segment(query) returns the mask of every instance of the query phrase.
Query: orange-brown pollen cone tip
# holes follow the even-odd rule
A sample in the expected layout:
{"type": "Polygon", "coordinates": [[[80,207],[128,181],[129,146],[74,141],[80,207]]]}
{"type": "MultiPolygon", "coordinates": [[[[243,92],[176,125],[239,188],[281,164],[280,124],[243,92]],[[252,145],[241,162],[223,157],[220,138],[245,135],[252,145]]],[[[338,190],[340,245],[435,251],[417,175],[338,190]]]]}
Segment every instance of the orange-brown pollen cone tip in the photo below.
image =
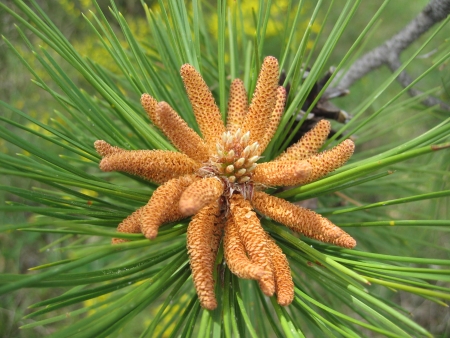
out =
{"type": "Polygon", "coordinates": [[[253,263],[248,257],[243,242],[239,236],[237,228],[233,218],[229,217],[226,223],[224,234],[224,255],[229,269],[240,278],[260,280],[265,274],[264,269],[260,265],[253,263]]]}
{"type": "Polygon", "coordinates": [[[214,282],[213,275],[216,256],[220,240],[223,223],[221,222],[219,204],[218,202],[214,202],[209,205],[201,209],[192,219],[188,227],[187,234],[187,246],[194,283],[201,305],[208,310],[212,310],[217,307],[217,303],[214,292],[214,282]]]}
{"type": "Polygon", "coordinates": [[[202,208],[207,205],[215,201],[217,201],[222,194],[224,189],[223,184],[221,180],[214,177],[211,177],[198,180],[186,188],[180,198],[179,205],[179,209],[182,214],[187,216],[192,215],[196,213],[202,208]]]}
{"type": "MultiPolygon", "coordinates": [[[[305,184],[317,180],[343,165],[351,156],[354,150],[354,142],[347,140],[327,151],[319,152],[331,130],[329,122],[321,121],[298,141],[273,161],[258,163],[263,153],[272,140],[281,121],[286,101],[286,90],[279,85],[279,68],[277,59],[270,56],[264,59],[250,104],[247,100],[247,93],[243,82],[237,78],[231,84],[226,127],[223,122],[220,111],[209,88],[199,72],[189,64],[182,65],[180,73],[196,119],[201,135],[197,134],[167,102],[159,102],[147,93],[142,95],[140,103],[156,128],[162,131],[178,151],[152,150],[125,150],[101,140],[94,142],[95,149],[102,158],[99,164],[100,169],[106,172],[119,171],[138,176],[160,185],[153,193],[147,204],[138,209],[120,223],[117,229],[119,233],[142,233],[147,239],[154,239],[158,234],[159,227],[165,223],[177,221],[192,215],[187,231],[187,246],[194,285],[201,305],[205,309],[212,310],[216,308],[215,283],[213,277],[219,245],[223,243],[225,261],[232,273],[239,277],[257,280],[262,292],[268,296],[277,295],[277,302],[283,306],[289,305],[294,299],[294,287],[287,257],[262,227],[256,211],[304,235],[318,240],[347,248],[353,248],[357,243],[351,236],[322,216],[310,210],[298,207],[284,200],[265,193],[265,189],[280,186],[291,186],[305,184]]],[[[115,237],[112,244],[127,241],[115,237]]]]}

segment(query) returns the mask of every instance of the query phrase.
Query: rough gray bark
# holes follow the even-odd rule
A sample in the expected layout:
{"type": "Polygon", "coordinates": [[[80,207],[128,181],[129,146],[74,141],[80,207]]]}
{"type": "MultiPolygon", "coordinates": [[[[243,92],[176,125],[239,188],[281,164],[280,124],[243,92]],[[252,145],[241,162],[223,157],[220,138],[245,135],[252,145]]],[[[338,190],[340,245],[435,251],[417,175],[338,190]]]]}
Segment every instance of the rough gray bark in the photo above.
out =
{"type": "MultiPolygon", "coordinates": [[[[384,65],[388,66],[394,72],[401,66],[400,55],[409,45],[415,41],[435,24],[446,18],[450,13],[450,0],[430,0],[423,10],[405,27],[401,31],[379,46],[364,55],[355,62],[341,78],[338,84],[333,86],[342,90],[347,89],[356,81],[368,73],[384,65]]],[[[444,110],[450,110],[450,106],[434,97],[429,97],[422,102],[426,105],[430,106],[439,104],[444,110]]],[[[397,78],[398,82],[404,87],[408,86],[413,80],[404,70],[397,78]]],[[[418,90],[413,88],[409,90],[410,95],[415,96],[422,93],[418,90]]]]}

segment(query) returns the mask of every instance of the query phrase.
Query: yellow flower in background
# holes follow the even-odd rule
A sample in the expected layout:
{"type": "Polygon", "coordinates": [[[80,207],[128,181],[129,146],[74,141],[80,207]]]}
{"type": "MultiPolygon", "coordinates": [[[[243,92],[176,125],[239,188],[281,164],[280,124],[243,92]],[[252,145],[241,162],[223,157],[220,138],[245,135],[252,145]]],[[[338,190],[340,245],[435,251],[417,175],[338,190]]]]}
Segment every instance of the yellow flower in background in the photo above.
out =
{"type": "MultiPolygon", "coordinates": [[[[76,18],[80,15],[80,11],[79,8],[76,7],[76,3],[75,1],[67,0],[58,0],[59,5],[62,7],[65,13],[74,18],[76,18]]],[[[81,1],[86,3],[88,3],[85,1],[81,1]]],[[[86,8],[88,7],[86,6],[82,6],[86,8]]]]}
{"type": "MultiPolygon", "coordinates": [[[[296,13],[298,9],[298,4],[295,4],[289,9],[289,1],[285,0],[278,1],[273,2],[270,8],[270,18],[268,22],[265,34],[266,38],[282,36],[287,23],[291,24],[294,21],[296,13]]],[[[238,1],[234,0],[228,0],[228,4],[232,10],[232,14],[236,15],[237,27],[238,31],[242,31],[249,36],[255,36],[256,28],[255,17],[257,17],[259,12],[259,2],[242,0],[238,1]]],[[[303,4],[300,14],[299,26],[296,30],[298,33],[298,37],[295,37],[299,42],[306,28],[309,23],[309,15],[305,15],[306,19],[302,20],[302,16],[307,12],[311,5],[309,4],[303,4]]],[[[217,34],[218,24],[218,20],[217,13],[212,13],[211,17],[208,19],[210,29],[213,34],[217,34]]],[[[311,28],[313,33],[317,33],[320,29],[320,24],[314,22],[311,28]]],[[[263,8],[263,15],[265,15],[266,8],[263,8]]],[[[238,40],[241,34],[237,34],[238,40]]]]}

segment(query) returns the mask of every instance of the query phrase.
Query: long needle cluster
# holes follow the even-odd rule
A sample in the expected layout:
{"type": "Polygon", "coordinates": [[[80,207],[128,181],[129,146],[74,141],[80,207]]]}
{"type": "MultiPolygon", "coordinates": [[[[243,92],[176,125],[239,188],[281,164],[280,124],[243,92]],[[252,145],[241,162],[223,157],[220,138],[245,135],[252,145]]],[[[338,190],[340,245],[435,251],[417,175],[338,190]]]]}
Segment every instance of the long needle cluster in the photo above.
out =
{"type": "MultiPolygon", "coordinates": [[[[323,120],[272,162],[258,163],[261,155],[273,137],[281,119],[286,99],[286,90],[278,84],[279,69],[277,59],[269,56],[264,59],[251,102],[247,103],[247,95],[243,82],[237,78],[231,85],[226,126],[222,121],[219,110],[211,92],[200,74],[189,63],[182,66],[181,75],[203,138],[199,136],[166,102],[158,102],[148,94],[143,94],[141,98],[142,105],[155,126],[160,129],[180,152],[156,150],[126,150],[114,147],[101,140],[95,142],[96,151],[103,157],[99,167],[104,171],[120,171],[129,173],[160,184],[146,205],[138,209],[118,225],[118,232],[133,233],[142,233],[149,239],[155,239],[160,225],[192,216],[187,232],[187,246],[194,284],[201,304],[204,308],[211,310],[217,306],[214,290],[213,272],[216,264],[216,256],[219,246],[223,242],[224,256],[228,267],[237,277],[257,280],[263,293],[268,296],[276,294],[278,303],[284,306],[292,302],[294,295],[294,286],[287,258],[282,251],[261,225],[257,212],[285,225],[294,231],[318,240],[351,249],[357,244],[351,236],[322,216],[310,210],[299,207],[264,192],[267,187],[302,185],[321,178],[344,164],[354,152],[354,144],[350,139],[327,151],[319,152],[330,131],[330,123],[323,120]]],[[[115,237],[113,244],[124,241],[115,237]]]]}

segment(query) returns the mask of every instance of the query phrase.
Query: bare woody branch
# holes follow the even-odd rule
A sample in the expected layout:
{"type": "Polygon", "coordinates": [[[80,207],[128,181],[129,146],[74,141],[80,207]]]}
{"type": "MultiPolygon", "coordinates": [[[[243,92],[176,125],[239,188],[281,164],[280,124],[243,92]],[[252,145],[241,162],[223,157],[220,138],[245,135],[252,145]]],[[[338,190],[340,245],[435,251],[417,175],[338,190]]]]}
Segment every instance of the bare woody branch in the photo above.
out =
{"type": "MultiPolygon", "coordinates": [[[[431,0],[418,15],[405,27],[401,31],[379,46],[364,55],[355,62],[341,78],[338,84],[334,86],[342,90],[347,89],[356,81],[368,73],[384,65],[388,66],[394,73],[401,65],[400,54],[423,34],[429,30],[432,26],[446,18],[450,13],[450,0],[431,0]]],[[[443,110],[450,110],[450,105],[449,105],[434,97],[429,97],[422,102],[426,105],[431,106],[439,104],[443,110]]],[[[397,79],[400,84],[405,87],[412,83],[413,79],[404,71],[400,73],[397,79]]],[[[419,90],[413,88],[409,90],[410,95],[415,96],[422,94],[419,90]]]]}

